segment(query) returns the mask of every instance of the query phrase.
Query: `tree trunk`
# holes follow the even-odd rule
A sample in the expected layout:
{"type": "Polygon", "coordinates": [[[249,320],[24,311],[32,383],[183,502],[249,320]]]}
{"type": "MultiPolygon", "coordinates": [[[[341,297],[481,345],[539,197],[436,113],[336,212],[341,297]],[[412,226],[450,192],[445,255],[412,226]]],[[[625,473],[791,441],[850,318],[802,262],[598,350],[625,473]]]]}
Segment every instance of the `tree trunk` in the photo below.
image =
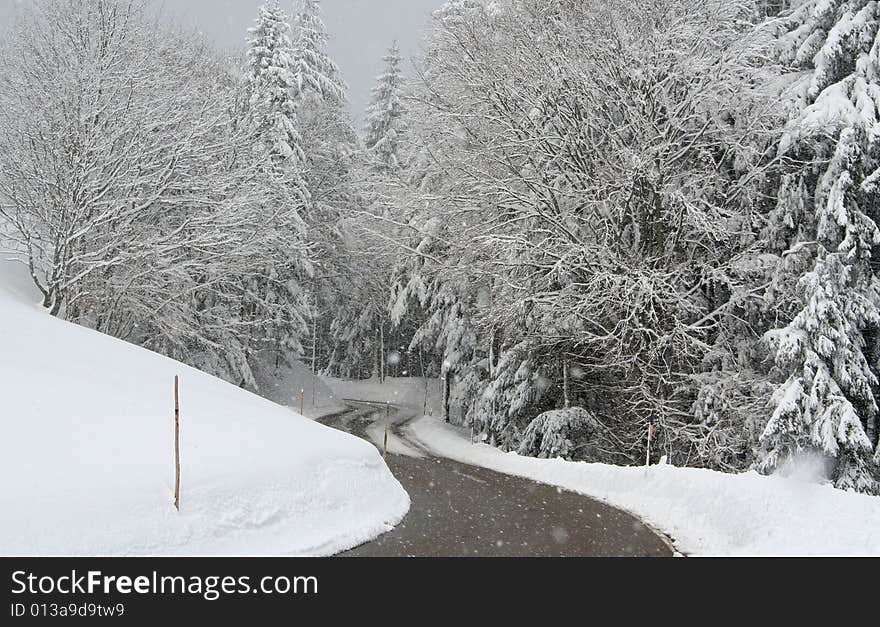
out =
{"type": "Polygon", "coordinates": [[[489,352],[489,356],[488,373],[490,381],[494,379],[495,356],[494,353],[495,333],[495,329],[493,328],[490,335],[489,352]]]}
{"type": "Polygon", "coordinates": [[[312,375],[313,373],[312,389],[312,402],[313,408],[316,404],[316,391],[317,381],[316,358],[317,336],[316,334],[317,330],[317,307],[315,301],[315,306],[313,310],[313,329],[312,327],[313,339],[311,365],[312,375]]]}
{"type": "Polygon", "coordinates": [[[313,322],[312,329],[313,339],[311,364],[312,368],[312,374],[317,376],[316,365],[316,359],[317,337],[317,314],[316,303],[312,313],[313,317],[313,322]]]}
{"type": "Polygon", "coordinates": [[[376,335],[374,353],[375,358],[374,367],[373,377],[380,380],[380,353],[379,332],[377,328],[376,335]]]}
{"type": "Polygon", "coordinates": [[[450,412],[449,408],[450,402],[450,395],[451,381],[449,369],[444,369],[442,376],[443,402],[443,418],[446,423],[450,423],[450,412]]]}
{"type": "Polygon", "coordinates": [[[564,406],[566,409],[570,407],[570,401],[569,378],[569,368],[567,359],[563,359],[563,384],[564,406]]]}
{"type": "Polygon", "coordinates": [[[384,323],[380,320],[379,330],[380,336],[380,383],[384,383],[386,375],[386,359],[385,355],[384,334],[384,323]]]}

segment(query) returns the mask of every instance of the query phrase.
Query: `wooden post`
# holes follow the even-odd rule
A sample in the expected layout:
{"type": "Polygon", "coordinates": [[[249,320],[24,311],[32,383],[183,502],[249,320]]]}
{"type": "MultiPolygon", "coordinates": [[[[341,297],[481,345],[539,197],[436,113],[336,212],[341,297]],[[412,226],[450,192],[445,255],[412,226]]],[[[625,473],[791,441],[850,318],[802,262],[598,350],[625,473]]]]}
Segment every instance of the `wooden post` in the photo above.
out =
{"type": "Polygon", "coordinates": [[[651,445],[654,432],[654,425],[653,420],[650,420],[648,428],[647,448],[646,457],[646,467],[651,465],[650,464],[651,445]]]}
{"type": "Polygon", "coordinates": [[[175,475],[174,502],[176,510],[179,511],[180,499],[180,457],[179,434],[179,377],[176,375],[174,379],[174,443],[175,465],[175,475]]]}
{"type": "Polygon", "coordinates": [[[385,424],[384,438],[383,449],[383,458],[387,458],[388,440],[388,436],[389,426],[387,422],[385,424]]]}
{"type": "Polygon", "coordinates": [[[301,388],[300,401],[300,414],[304,416],[304,395],[305,391],[304,388],[301,388]]]}

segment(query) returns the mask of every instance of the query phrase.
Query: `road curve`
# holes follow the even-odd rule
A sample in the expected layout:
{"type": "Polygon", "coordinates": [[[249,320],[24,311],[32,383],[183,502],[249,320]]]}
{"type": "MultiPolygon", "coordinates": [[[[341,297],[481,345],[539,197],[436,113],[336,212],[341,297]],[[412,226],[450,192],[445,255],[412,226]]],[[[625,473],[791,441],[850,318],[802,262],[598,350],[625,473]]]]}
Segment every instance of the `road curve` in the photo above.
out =
{"type": "MultiPolygon", "coordinates": [[[[560,556],[672,556],[673,552],[668,542],[633,516],[590,498],[543,484],[442,458],[432,456],[417,443],[407,440],[405,444],[425,455],[420,458],[389,453],[386,460],[389,467],[410,495],[412,504],[409,514],[395,529],[373,541],[342,554],[346,556],[414,556],[418,557],[451,556],[543,557],[560,556]]],[[[321,419],[324,424],[367,439],[365,431],[370,424],[387,416],[385,406],[350,401],[350,411],[321,419]]],[[[414,417],[390,406],[394,435],[406,440],[399,427],[414,417]]]]}

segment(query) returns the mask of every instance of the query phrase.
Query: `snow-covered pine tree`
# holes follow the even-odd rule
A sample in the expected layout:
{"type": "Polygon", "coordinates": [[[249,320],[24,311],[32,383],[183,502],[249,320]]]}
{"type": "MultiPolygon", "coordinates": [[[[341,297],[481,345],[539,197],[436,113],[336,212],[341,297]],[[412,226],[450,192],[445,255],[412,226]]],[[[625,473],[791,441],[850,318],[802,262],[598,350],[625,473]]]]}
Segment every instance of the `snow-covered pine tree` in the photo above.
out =
{"type": "Polygon", "coordinates": [[[292,58],[292,69],[297,98],[302,99],[312,94],[327,102],[342,103],[346,101],[347,86],[342,79],[338,65],[330,58],[325,49],[328,41],[328,36],[321,15],[320,0],[301,0],[299,8],[293,18],[294,42],[292,58]]]}
{"type": "Polygon", "coordinates": [[[275,165],[299,176],[305,162],[298,125],[295,97],[297,85],[295,76],[292,70],[293,49],[288,18],[277,2],[273,1],[261,7],[254,27],[249,30],[251,37],[248,50],[252,114],[263,144],[263,148],[275,165]]]}
{"type": "Polygon", "coordinates": [[[401,98],[404,78],[400,67],[402,59],[397,43],[394,42],[383,60],[385,64],[383,73],[376,78],[377,82],[372,90],[370,103],[366,113],[365,136],[365,147],[367,151],[370,165],[384,171],[397,171],[403,164],[400,144],[404,121],[404,110],[401,98]]]}
{"type": "Polygon", "coordinates": [[[860,330],[869,322],[876,324],[879,320],[876,307],[869,301],[850,292],[850,268],[839,255],[830,254],[817,261],[816,268],[801,279],[806,306],[787,328],[769,333],[769,340],[776,349],[777,365],[794,372],[775,395],[776,408],[761,438],[765,448],[760,468],[768,473],[803,452],[818,451],[838,461],[832,476],[837,487],[871,493],[877,490],[870,466],[871,446],[859,417],[858,406],[865,412],[876,413],[877,409],[871,389],[877,382],[863,354],[864,343],[860,330]]]}
{"type": "MultiPolygon", "coordinates": [[[[310,310],[308,300],[301,284],[313,276],[314,270],[310,257],[312,252],[307,242],[295,240],[303,236],[306,228],[301,215],[304,205],[311,200],[306,178],[307,162],[297,108],[297,86],[292,69],[293,47],[288,16],[274,0],[261,7],[255,26],[250,31],[251,39],[248,51],[249,69],[249,115],[259,141],[258,149],[269,165],[271,184],[277,195],[267,207],[267,221],[287,242],[287,248],[300,248],[296,254],[266,250],[262,270],[245,284],[242,313],[247,323],[248,335],[244,350],[245,359],[257,358],[257,352],[269,351],[257,359],[279,362],[301,353],[301,338],[306,335],[310,310]]],[[[245,381],[252,388],[255,381],[245,381]]]]}
{"type": "MultiPolygon", "coordinates": [[[[870,364],[866,355],[874,353],[867,340],[880,324],[878,281],[872,262],[880,237],[876,223],[880,174],[878,158],[880,79],[878,28],[880,13],[877,2],[865,0],[809,0],[800,3],[784,21],[786,30],[780,38],[779,59],[792,68],[791,119],[780,145],[779,154],[800,169],[813,204],[812,233],[798,232],[788,255],[814,254],[812,269],[798,281],[803,308],[789,325],[766,336],[776,351],[777,365],[790,376],[776,394],[776,408],[762,436],[763,458],[758,468],[770,472],[801,449],[815,449],[836,460],[833,476],[836,487],[877,493],[876,467],[872,468],[872,436],[876,438],[877,402],[877,364],[870,364]]],[[[804,213],[803,193],[791,194],[782,189],[777,211],[790,226],[798,223],[804,213]]],[[[790,186],[790,176],[782,184],[790,186]]]]}

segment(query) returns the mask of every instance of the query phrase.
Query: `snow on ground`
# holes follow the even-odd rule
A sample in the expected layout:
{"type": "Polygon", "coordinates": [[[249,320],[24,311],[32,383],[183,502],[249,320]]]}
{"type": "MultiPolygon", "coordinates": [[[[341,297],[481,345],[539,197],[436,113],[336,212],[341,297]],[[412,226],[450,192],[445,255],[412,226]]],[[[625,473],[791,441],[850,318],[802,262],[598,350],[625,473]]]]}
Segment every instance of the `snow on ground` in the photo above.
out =
{"type": "MultiPolygon", "coordinates": [[[[778,477],[765,477],[753,472],[736,475],[706,470],[655,465],[648,469],[524,457],[482,444],[471,444],[469,431],[446,424],[436,417],[427,416],[409,424],[408,433],[416,442],[440,456],[553,485],[599,499],[636,515],[673,539],[679,551],[692,555],[880,555],[880,498],[838,491],[829,486],[778,477]]],[[[395,380],[381,386],[376,383],[349,383],[345,394],[371,395],[371,400],[382,400],[382,387],[386,399],[404,399],[409,407],[424,391],[423,380],[395,380]]],[[[437,394],[429,394],[429,405],[438,416],[437,394]]]]}
{"type": "Polygon", "coordinates": [[[319,425],[289,410],[177,362],[101,334],[52,318],[34,303],[38,300],[22,266],[0,261],[0,485],[0,555],[328,555],[372,539],[400,521],[409,508],[409,497],[368,442],[319,425]],[[173,510],[173,375],[181,376],[181,512],[173,510]]]}

